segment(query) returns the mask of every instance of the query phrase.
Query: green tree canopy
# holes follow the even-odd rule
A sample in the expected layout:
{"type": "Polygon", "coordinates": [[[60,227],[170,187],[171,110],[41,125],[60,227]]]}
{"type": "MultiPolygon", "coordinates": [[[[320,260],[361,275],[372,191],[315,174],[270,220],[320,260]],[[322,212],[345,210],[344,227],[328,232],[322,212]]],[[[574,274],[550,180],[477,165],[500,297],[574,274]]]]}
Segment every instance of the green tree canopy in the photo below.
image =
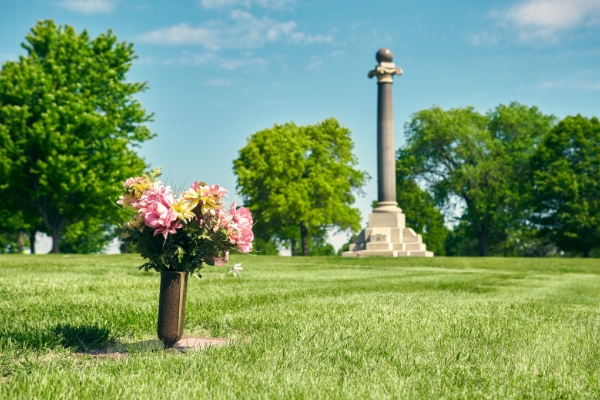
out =
{"type": "Polygon", "coordinates": [[[355,200],[354,192],[364,186],[367,174],[354,168],[358,162],[352,153],[353,145],[349,130],[341,126],[337,120],[330,118],[315,125],[297,126],[293,123],[288,123],[260,131],[249,137],[246,146],[240,150],[238,159],[234,161],[234,170],[238,180],[238,189],[246,205],[252,212],[256,221],[255,232],[257,236],[276,237],[280,240],[292,241],[291,249],[295,248],[295,237],[299,234],[303,256],[309,254],[309,237],[323,229],[332,228],[355,230],[360,229],[360,214],[358,209],[351,207],[355,200]]]}
{"type": "Polygon", "coordinates": [[[578,115],[574,117],[567,117],[555,126],[539,147],[533,159],[537,221],[561,249],[567,251],[581,252],[586,258],[594,248],[600,248],[600,122],[596,117],[588,119],[578,115]]]}
{"type": "Polygon", "coordinates": [[[3,205],[12,212],[22,211],[25,222],[33,225],[40,220],[53,238],[52,252],[59,252],[59,237],[66,226],[92,218],[103,221],[112,219],[117,209],[109,202],[120,193],[120,182],[130,176],[138,174],[145,168],[145,163],[134,151],[133,146],[151,138],[152,134],[144,124],[151,119],[134,95],[146,89],[146,83],[127,82],[126,77],[135,56],[132,44],[118,41],[111,31],[92,39],[85,30],[79,34],[70,26],[57,26],[50,20],[39,22],[26,37],[26,42],[22,45],[27,54],[15,62],[5,62],[0,74],[0,189],[17,202],[3,205]]]}
{"type": "Polygon", "coordinates": [[[461,199],[466,207],[460,219],[466,222],[465,231],[471,229],[476,233],[480,256],[487,256],[491,241],[499,242],[506,241],[514,227],[526,222],[527,213],[530,164],[529,159],[537,144],[553,125],[554,117],[542,114],[536,107],[528,107],[514,102],[507,106],[501,105],[483,116],[471,107],[446,110],[436,107],[415,113],[405,131],[407,146],[403,151],[414,156],[413,176],[427,182],[438,204],[448,206],[456,203],[456,199],[461,199]]]}
{"type": "Polygon", "coordinates": [[[413,170],[412,166],[416,163],[413,156],[405,151],[399,150],[396,165],[396,199],[406,218],[406,225],[413,229],[416,233],[421,234],[423,238],[423,242],[427,244],[427,249],[438,255],[445,255],[445,240],[450,230],[444,225],[444,216],[436,206],[433,198],[430,193],[424,190],[418,185],[413,176],[413,170]]]}
{"type": "Polygon", "coordinates": [[[27,224],[23,220],[23,216],[21,212],[12,213],[3,208],[0,208],[0,253],[10,252],[13,253],[21,253],[29,238],[27,238],[26,233],[27,224]]]}
{"type": "Polygon", "coordinates": [[[92,254],[102,252],[105,248],[115,238],[119,236],[120,231],[118,225],[110,223],[105,220],[98,220],[94,218],[90,218],[67,225],[65,229],[61,232],[60,243],[61,253],[82,254],[92,254]]]}

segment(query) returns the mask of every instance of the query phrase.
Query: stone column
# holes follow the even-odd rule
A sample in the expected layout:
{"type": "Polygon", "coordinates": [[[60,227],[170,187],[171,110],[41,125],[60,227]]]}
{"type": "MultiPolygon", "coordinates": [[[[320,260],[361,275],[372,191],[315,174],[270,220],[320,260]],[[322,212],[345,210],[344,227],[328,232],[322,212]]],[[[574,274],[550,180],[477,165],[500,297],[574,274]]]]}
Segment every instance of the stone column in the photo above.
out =
{"type": "Polygon", "coordinates": [[[369,71],[368,78],[377,77],[378,91],[377,134],[378,168],[378,205],[374,212],[402,212],[397,206],[396,195],[395,158],[393,105],[392,94],[393,75],[402,75],[402,70],[393,63],[393,54],[388,48],[382,48],[376,54],[376,59],[378,63],[373,71],[369,71]]]}
{"type": "Polygon", "coordinates": [[[378,205],[369,216],[367,228],[363,229],[355,239],[348,251],[341,253],[345,257],[389,256],[393,257],[406,256],[417,256],[432,257],[433,253],[426,250],[426,245],[422,240],[422,236],[406,226],[405,215],[396,203],[395,154],[392,94],[393,75],[402,75],[402,70],[392,63],[393,55],[389,49],[384,48],[377,51],[376,58],[378,63],[373,71],[369,72],[369,78],[377,77],[378,89],[377,127],[378,171],[378,205]]]}

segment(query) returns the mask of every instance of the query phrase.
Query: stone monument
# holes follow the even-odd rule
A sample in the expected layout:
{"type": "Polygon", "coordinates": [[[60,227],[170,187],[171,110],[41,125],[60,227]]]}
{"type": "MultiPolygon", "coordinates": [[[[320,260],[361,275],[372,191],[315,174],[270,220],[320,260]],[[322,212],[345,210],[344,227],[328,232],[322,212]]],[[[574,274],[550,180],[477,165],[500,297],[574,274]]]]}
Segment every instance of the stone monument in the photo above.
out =
{"type": "Polygon", "coordinates": [[[389,49],[383,48],[376,53],[377,66],[367,74],[369,78],[376,77],[378,86],[377,124],[378,178],[378,201],[377,206],[369,216],[368,227],[359,233],[348,251],[341,254],[346,257],[385,256],[418,256],[433,257],[433,252],[426,250],[426,246],[422,241],[422,236],[416,233],[405,225],[405,216],[396,201],[396,190],[394,128],[392,93],[393,75],[402,75],[402,70],[393,63],[393,54],[389,49]]]}

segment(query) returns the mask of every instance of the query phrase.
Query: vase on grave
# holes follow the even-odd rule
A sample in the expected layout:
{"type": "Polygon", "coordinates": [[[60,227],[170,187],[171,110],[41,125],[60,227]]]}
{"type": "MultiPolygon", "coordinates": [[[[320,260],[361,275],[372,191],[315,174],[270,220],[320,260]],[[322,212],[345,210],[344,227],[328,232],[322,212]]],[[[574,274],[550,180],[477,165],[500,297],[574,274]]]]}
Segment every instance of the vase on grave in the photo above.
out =
{"type": "Polygon", "coordinates": [[[159,302],[158,311],[158,337],[164,345],[164,349],[173,347],[181,338],[183,334],[187,285],[189,272],[161,271],[161,277],[159,302]]]}

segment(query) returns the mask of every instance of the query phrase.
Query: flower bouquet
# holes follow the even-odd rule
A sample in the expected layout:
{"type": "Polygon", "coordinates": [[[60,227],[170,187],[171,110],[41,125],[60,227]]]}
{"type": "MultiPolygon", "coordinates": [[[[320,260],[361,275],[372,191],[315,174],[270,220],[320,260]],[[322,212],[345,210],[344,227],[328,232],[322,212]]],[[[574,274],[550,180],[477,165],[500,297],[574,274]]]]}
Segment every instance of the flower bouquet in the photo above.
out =
{"type": "Polygon", "coordinates": [[[161,293],[159,303],[158,335],[166,347],[170,347],[178,341],[183,333],[183,324],[187,278],[190,273],[197,273],[199,277],[204,264],[221,266],[226,264],[231,250],[247,253],[251,251],[253,237],[251,212],[245,207],[236,208],[235,202],[226,208],[222,200],[227,191],[218,185],[207,185],[201,182],[196,182],[176,197],[169,186],[165,186],[157,179],[160,175],[160,167],[146,175],[127,179],[123,185],[125,194],[116,202],[130,212],[131,219],[122,226],[122,240],[136,247],[146,262],[138,268],[148,271],[152,269],[161,272],[161,293]]]}

